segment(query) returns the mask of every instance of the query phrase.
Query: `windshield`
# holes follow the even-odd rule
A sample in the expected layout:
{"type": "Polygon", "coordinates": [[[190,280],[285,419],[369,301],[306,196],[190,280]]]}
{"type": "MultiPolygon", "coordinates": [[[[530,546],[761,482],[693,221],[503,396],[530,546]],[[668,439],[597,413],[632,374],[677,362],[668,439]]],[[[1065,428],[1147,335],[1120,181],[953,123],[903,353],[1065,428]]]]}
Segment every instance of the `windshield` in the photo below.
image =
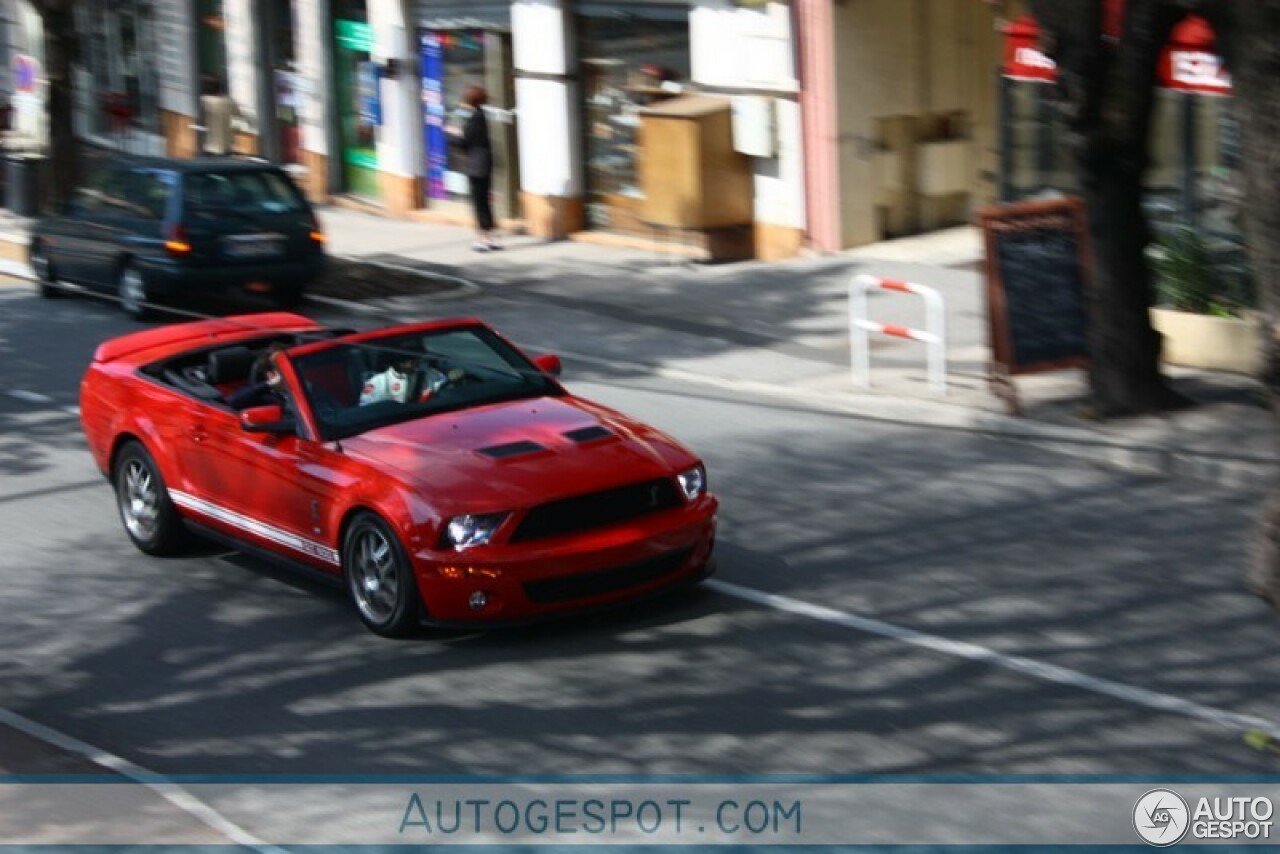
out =
{"type": "Polygon", "coordinates": [[[224,172],[215,171],[190,173],[186,176],[185,197],[187,210],[194,213],[236,211],[252,213],[295,213],[305,209],[305,203],[295,188],[283,174],[270,170],[228,170],[224,172]]]}
{"type": "Polygon", "coordinates": [[[437,413],[517,399],[560,394],[558,386],[493,332],[480,326],[390,336],[353,344],[343,344],[295,358],[294,365],[323,439],[343,438],[392,424],[437,413]]]}

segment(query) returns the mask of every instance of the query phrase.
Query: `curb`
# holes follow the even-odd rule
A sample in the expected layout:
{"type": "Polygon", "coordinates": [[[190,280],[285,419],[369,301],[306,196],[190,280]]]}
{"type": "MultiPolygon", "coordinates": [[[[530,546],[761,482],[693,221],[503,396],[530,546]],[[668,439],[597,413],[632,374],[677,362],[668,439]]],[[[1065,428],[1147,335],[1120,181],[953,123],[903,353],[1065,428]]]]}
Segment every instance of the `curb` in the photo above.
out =
{"type": "Polygon", "coordinates": [[[904,426],[962,432],[1031,444],[1056,454],[1082,460],[1096,466],[1141,476],[1171,479],[1186,479],[1224,488],[1271,486],[1280,478],[1280,460],[1252,456],[1229,457],[1115,439],[1087,429],[1033,421],[921,398],[901,399],[853,391],[838,393],[804,390],[750,381],[729,379],[661,365],[612,359],[560,350],[560,356],[610,367],[640,369],[659,377],[731,391],[785,399],[803,405],[854,418],[904,426]]]}
{"type": "MultiPolygon", "coordinates": [[[[417,276],[422,278],[452,282],[461,293],[448,292],[441,294],[412,295],[414,299],[437,297],[453,298],[478,296],[484,292],[480,285],[468,279],[448,274],[426,271],[403,265],[370,260],[361,256],[346,254],[331,254],[330,257],[352,263],[362,264],[391,272],[417,276]]],[[[322,298],[342,302],[339,298],[322,298]]]]}

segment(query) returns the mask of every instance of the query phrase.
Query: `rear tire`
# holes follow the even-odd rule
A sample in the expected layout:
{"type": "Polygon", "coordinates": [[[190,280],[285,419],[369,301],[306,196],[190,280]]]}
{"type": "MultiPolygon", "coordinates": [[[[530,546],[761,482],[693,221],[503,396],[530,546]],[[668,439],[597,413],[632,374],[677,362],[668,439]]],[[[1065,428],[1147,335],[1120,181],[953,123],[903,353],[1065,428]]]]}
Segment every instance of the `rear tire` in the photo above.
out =
{"type": "Polygon", "coordinates": [[[411,563],[398,537],[386,522],[372,512],[361,512],[351,522],[344,537],[342,555],[342,567],[348,589],[361,620],[369,630],[384,637],[397,638],[409,636],[419,629],[423,607],[411,563]]]}
{"type": "Polygon", "coordinates": [[[144,279],[141,272],[135,264],[129,262],[122,266],[118,275],[117,284],[117,294],[122,310],[130,317],[135,320],[146,320],[152,313],[152,309],[148,305],[148,296],[144,279]]]}
{"type": "Polygon", "coordinates": [[[40,296],[47,299],[63,297],[63,291],[57,284],[56,271],[48,255],[48,251],[43,241],[37,241],[32,244],[29,254],[29,263],[33,271],[40,296]]]}
{"type": "Polygon", "coordinates": [[[148,451],[137,441],[131,441],[118,452],[112,473],[112,481],[115,488],[118,509],[127,534],[139,550],[150,555],[164,555],[176,553],[187,542],[187,533],[180,517],[170,498],[165,484],[157,466],[148,451]]]}

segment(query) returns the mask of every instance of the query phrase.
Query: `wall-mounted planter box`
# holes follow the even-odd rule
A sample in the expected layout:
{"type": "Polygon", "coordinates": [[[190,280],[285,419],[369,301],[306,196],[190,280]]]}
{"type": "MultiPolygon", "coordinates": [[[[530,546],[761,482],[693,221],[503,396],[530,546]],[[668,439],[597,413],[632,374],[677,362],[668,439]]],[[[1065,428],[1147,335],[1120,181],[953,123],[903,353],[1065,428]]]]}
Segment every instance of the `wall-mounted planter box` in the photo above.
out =
{"type": "Polygon", "coordinates": [[[1164,336],[1162,355],[1163,361],[1172,365],[1250,374],[1256,373],[1260,339],[1257,319],[1213,316],[1152,307],[1150,313],[1153,327],[1164,336]]]}

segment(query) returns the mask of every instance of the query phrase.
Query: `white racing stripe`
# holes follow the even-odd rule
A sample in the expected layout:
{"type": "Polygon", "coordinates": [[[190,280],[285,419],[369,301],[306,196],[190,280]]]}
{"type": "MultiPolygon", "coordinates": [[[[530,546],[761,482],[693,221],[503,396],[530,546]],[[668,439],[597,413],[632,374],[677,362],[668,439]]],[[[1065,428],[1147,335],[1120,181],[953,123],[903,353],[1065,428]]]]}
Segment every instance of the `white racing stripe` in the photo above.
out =
{"type": "Polygon", "coordinates": [[[100,767],[108,769],[149,789],[174,807],[186,813],[236,844],[248,847],[264,854],[285,854],[284,850],[259,839],[230,821],[179,785],[122,758],[6,709],[0,709],[0,723],[54,747],[85,758],[100,767]]]}
{"type": "Polygon", "coordinates": [[[340,556],[337,551],[321,543],[313,541],[180,491],[169,489],[169,496],[175,504],[294,550],[336,566],[340,565],[340,556]]]}
{"type": "Polygon", "coordinates": [[[713,579],[705,582],[708,587],[728,596],[788,613],[902,642],[945,655],[982,663],[1020,673],[1033,678],[1103,695],[1135,705],[1192,718],[1241,732],[1261,731],[1280,738],[1280,723],[1263,718],[1233,712],[1199,704],[1183,698],[1088,675],[1081,672],[1019,656],[1011,656],[976,644],[953,640],[870,618],[858,616],[830,608],[713,579]]]}

